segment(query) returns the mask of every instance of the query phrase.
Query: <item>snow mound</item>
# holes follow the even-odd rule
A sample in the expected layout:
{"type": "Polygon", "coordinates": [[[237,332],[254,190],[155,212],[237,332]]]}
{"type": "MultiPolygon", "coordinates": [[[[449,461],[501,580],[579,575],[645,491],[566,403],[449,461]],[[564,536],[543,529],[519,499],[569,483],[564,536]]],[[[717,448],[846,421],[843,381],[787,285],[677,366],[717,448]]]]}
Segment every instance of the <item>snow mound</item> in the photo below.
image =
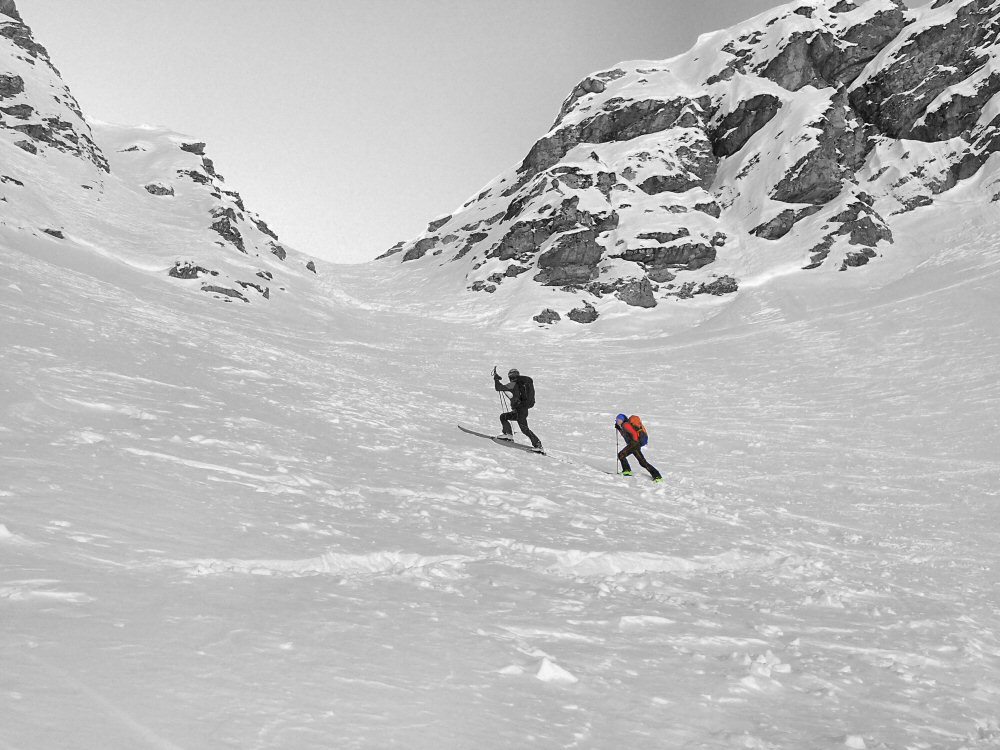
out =
{"type": "Polygon", "coordinates": [[[381,551],[364,554],[349,554],[330,551],[317,557],[299,560],[224,560],[206,559],[175,563],[177,567],[186,569],[191,575],[198,576],[226,574],[244,574],[266,576],[287,576],[292,577],[326,575],[351,580],[381,577],[452,579],[461,577],[463,569],[471,559],[460,555],[445,555],[429,556],[393,551],[381,551]]]}

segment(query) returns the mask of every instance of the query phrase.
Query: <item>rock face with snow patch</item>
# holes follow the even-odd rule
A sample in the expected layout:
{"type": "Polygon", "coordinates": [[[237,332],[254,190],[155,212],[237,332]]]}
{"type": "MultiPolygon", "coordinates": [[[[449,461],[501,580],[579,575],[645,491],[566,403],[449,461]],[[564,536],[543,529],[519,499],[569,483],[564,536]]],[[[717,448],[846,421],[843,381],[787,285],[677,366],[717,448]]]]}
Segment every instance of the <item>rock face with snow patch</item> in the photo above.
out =
{"type": "Polygon", "coordinates": [[[935,197],[980,171],[1000,146],[1000,69],[997,65],[1000,0],[940,0],[921,10],[907,10],[900,0],[800,0],[760,15],[732,29],[703,36],[691,51],[672,60],[623,64],[583,79],[564,102],[551,129],[530,148],[522,161],[455,212],[431,222],[423,235],[393,247],[382,257],[420,264],[430,255],[465,265],[468,290],[495,292],[503,285],[547,285],[586,295],[586,306],[572,296],[546,312],[545,323],[555,322],[554,312],[572,320],[591,318],[592,303],[616,301],[629,306],[653,308],[661,298],[733,294],[749,268],[797,265],[807,271],[856,269],[883,255],[891,261],[894,217],[935,204],[935,197]],[[508,274],[512,262],[531,273],[508,274]]]}
{"type": "Polygon", "coordinates": [[[206,152],[206,145],[171,132],[147,127],[130,128],[88,123],[44,47],[36,41],[11,0],[0,0],[0,148],[6,153],[0,168],[0,194],[6,225],[78,244],[85,253],[87,248],[118,246],[117,253],[134,268],[162,266],[162,277],[196,290],[205,288],[190,281],[209,272],[218,278],[213,285],[218,296],[226,299],[269,300],[272,288],[283,290],[286,275],[306,276],[316,268],[287,250],[264,221],[246,208],[240,195],[228,187],[206,152]],[[111,222],[93,222],[97,216],[112,216],[111,222]]]}
{"type": "Polygon", "coordinates": [[[46,149],[54,149],[86,159],[104,172],[108,172],[108,163],[81,111],[79,105],[53,65],[45,48],[34,40],[31,30],[22,20],[12,0],[0,2],[0,52],[3,66],[0,70],[0,130],[14,139],[14,145],[35,156],[46,149]]]}

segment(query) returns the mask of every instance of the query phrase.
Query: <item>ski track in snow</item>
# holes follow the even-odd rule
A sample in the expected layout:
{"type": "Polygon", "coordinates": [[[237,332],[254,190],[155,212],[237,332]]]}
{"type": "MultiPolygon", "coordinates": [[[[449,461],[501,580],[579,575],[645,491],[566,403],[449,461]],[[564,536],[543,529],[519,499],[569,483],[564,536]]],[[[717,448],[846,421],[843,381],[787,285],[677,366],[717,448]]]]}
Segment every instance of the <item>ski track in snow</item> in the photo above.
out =
{"type": "MultiPolygon", "coordinates": [[[[989,279],[958,284],[916,274],[885,290],[882,307],[845,299],[800,314],[803,303],[774,280],[754,290],[766,315],[736,313],[695,333],[602,341],[514,334],[317,300],[309,307],[233,308],[202,300],[146,299],[127,285],[92,286],[84,271],[49,265],[4,249],[3,277],[19,291],[0,293],[3,344],[0,517],[2,701],[9,710],[0,737],[6,747],[482,747],[989,748],[1000,742],[1000,599],[996,502],[1000,466],[991,443],[1000,410],[994,290],[989,279]],[[511,451],[457,432],[456,417],[496,430],[491,370],[496,363],[534,374],[540,392],[531,424],[560,460],[511,451]],[[642,414],[651,428],[650,458],[668,478],[664,485],[614,476],[611,417],[621,409],[642,414]]],[[[360,285],[367,270],[344,269],[337,284],[360,285]]],[[[947,275],[960,257],[933,270],[947,275]]]]}

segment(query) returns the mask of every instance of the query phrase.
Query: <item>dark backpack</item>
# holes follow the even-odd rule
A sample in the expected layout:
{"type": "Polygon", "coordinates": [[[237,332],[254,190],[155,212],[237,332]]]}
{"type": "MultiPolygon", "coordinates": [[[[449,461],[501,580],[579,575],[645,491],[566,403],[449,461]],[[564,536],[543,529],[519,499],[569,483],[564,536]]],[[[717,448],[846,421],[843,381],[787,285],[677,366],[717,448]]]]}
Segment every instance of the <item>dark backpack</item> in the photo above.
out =
{"type": "Polygon", "coordinates": [[[519,390],[519,406],[532,409],[535,405],[535,392],[532,378],[527,376],[520,375],[517,379],[517,383],[519,390]]]}

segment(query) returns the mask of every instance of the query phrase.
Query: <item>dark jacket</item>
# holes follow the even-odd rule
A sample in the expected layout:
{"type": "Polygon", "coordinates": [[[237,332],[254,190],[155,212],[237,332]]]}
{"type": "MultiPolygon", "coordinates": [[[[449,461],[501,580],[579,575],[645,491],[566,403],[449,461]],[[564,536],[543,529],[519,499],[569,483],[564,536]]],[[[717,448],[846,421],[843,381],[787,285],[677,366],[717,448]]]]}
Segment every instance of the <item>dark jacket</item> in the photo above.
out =
{"type": "Polygon", "coordinates": [[[616,421],[615,426],[616,430],[624,437],[627,445],[640,444],[639,434],[633,425],[626,421],[619,425],[616,421]]]}
{"type": "Polygon", "coordinates": [[[499,392],[506,392],[510,394],[510,400],[512,409],[516,410],[528,407],[522,407],[522,391],[518,377],[509,383],[505,384],[499,376],[494,376],[495,384],[495,390],[499,392]]]}

